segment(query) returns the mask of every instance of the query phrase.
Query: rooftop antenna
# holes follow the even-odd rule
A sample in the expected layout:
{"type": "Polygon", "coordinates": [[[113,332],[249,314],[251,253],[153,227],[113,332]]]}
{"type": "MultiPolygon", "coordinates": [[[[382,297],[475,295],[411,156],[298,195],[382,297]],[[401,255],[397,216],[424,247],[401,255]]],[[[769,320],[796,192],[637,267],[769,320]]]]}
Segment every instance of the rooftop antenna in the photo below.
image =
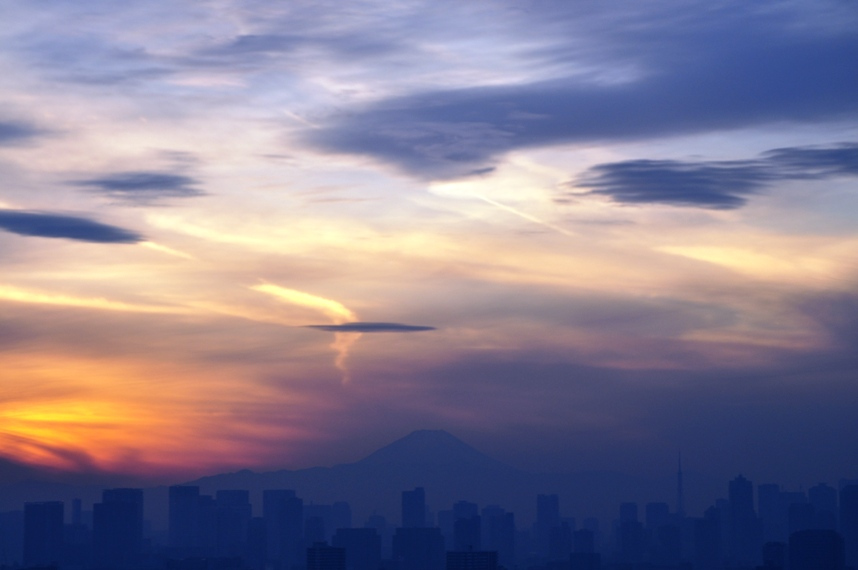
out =
{"type": "Polygon", "coordinates": [[[678,455],[677,487],[677,499],[676,503],[677,513],[680,517],[685,517],[685,512],[684,497],[682,468],[681,457],[681,450],[678,455]]]}

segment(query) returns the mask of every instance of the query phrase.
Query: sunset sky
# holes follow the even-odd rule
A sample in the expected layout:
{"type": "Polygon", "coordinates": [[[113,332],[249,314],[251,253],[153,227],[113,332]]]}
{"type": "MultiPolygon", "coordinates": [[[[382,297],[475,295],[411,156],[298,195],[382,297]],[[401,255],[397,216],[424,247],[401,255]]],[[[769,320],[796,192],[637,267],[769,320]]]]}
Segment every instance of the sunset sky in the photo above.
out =
{"type": "Polygon", "coordinates": [[[687,469],[797,486],[858,476],[858,4],[851,0],[774,2],[404,1],[204,0],[193,1],[9,0],[2,5],[0,57],[0,459],[37,468],[168,482],[229,470],[296,468],[353,461],[417,428],[445,429],[497,459],[531,470],[616,470],[651,476],[672,472],[680,449],[687,469]]]}

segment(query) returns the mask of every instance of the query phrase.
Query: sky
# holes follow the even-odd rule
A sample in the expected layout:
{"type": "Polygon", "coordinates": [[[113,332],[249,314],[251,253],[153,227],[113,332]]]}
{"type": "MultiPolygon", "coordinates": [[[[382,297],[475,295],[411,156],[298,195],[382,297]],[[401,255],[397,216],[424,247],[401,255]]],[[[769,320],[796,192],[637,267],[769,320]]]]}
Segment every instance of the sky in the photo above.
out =
{"type": "Polygon", "coordinates": [[[851,0],[761,2],[656,0],[643,3],[480,0],[325,1],[7,0],[0,38],[0,456],[9,474],[17,464],[63,476],[113,476],[165,482],[245,468],[261,471],[352,462],[415,429],[444,429],[499,460],[533,471],[615,470],[646,476],[672,475],[679,450],[686,470],[795,486],[858,476],[858,4],[851,0]]]}

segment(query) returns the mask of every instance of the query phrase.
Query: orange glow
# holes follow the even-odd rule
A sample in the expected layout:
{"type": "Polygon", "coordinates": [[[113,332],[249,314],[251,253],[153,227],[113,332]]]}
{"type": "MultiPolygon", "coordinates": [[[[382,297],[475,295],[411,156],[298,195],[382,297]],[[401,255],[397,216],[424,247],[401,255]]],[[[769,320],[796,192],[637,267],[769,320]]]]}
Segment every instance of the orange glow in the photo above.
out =
{"type": "Polygon", "coordinates": [[[60,294],[35,291],[7,285],[0,285],[0,299],[17,302],[86,308],[105,310],[130,312],[151,313],[186,314],[191,312],[180,307],[161,306],[132,304],[100,298],[83,298],[60,294]]]}
{"type": "Polygon", "coordinates": [[[242,383],[233,383],[231,371],[198,370],[180,365],[162,365],[124,360],[97,361],[55,356],[45,363],[20,355],[10,358],[0,376],[0,399],[6,402],[0,413],[0,455],[28,464],[60,470],[106,472],[155,475],[180,471],[201,473],[212,467],[256,465],[271,452],[271,440],[280,439],[285,445],[300,432],[287,425],[256,424],[254,417],[236,413],[233,408],[260,395],[285,408],[307,402],[303,397],[255,386],[251,395],[242,383]],[[20,390],[21,378],[26,378],[29,390],[20,390]]]}

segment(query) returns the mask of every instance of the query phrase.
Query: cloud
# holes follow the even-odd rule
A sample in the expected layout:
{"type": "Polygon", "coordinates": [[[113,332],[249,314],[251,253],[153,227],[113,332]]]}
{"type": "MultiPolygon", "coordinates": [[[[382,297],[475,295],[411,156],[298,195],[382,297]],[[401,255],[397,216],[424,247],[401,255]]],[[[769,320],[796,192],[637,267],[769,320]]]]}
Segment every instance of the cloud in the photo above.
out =
{"type": "Polygon", "coordinates": [[[764,154],[771,167],[780,169],[784,178],[805,178],[818,179],[841,175],[858,176],[858,143],[842,143],[842,144],[826,148],[822,147],[799,147],[774,149],[764,154]]]}
{"type": "Polygon", "coordinates": [[[98,178],[83,180],[73,183],[79,186],[89,187],[95,191],[112,197],[134,202],[150,202],[164,198],[179,198],[199,196],[205,193],[194,187],[198,180],[187,176],[161,172],[152,172],[140,171],[117,173],[98,178]]]}
{"type": "Polygon", "coordinates": [[[756,166],[730,162],[718,163],[685,163],[676,161],[633,160],[598,165],[589,169],[585,175],[576,182],[574,186],[592,188],[591,193],[610,196],[613,201],[625,203],[658,203],[719,209],[731,209],[740,207],[746,203],[745,195],[756,192],[770,180],[765,170],[756,166]]]}
{"type": "Polygon", "coordinates": [[[831,147],[799,147],[775,149],[762,154],[759,159],[730,161],[699,161],[647,160],[643,159],[601,164],[592,167],[570,185],[574,187],[591,189],[590,193],[608,196],[617,203],[658,203],[679,206],[690,206],[714,209],[736,209],[746,204],[746,196],[755,194],[773,182],[785,180],[824,179],[839,176],[858,176],[858,143],[842,143],[831,147]]]}
{"type": "MultiPolygon", "coordinates": [[[[250,287],[250,289],[270,295],[285,303],[297,305],[319,311],[332,320],[335,325],[342,325],[357,318],[356,314],[341,303],[335,300],[292,289],[282,287],[268,283],[264,283],[250,287]]],[[[331,347],[336,352],[335,365],[342,373],[342,383],[347,385],[350,381],[350,371],[346,365],[346,361],[352,346],[360,335],[345,335],[337,333],[331,347]]]]}
{"type": "Polygon", "coordinates": [[[493,165],[502,154],[516,149],[571,143],[600,143],[723,130],[785,122],[818,123],[858,115],[858,78],[852,62],[858,60],[858,39],[853,35],[820,32],[801,35],[779,24],[765,24],[758,20],[729,29],[722,20],[711,25],[694,21],[698,33],[643,41],[627,29],[626,37],[618,37],[612,54],[609,49],[591,57],[589,64],[634,69],[619,81],[602,81],[581,74],[525,83],[442,90],[384,99],[328,118],[319,129],[307,130],[304,140],[322,151],[370,156],[419,177],[429,179],[456,178],[493,165]],[[635,59],[633,49],[642,53],[635,59]]]}
{"type": "Polygon", "coordinates": [[[343,323],[355,318],[355,314],[341,303],[335,300],[292,289],[281,287],[267,282],[249,287],[253,290],[268,294],[285,303],[301,306],[320,311],[337,324],[343,323]]]}
{"type": "Polygon", "coordinates": [[[0,146],[5,146],[18,144],[27,140],[40,133],[40,130],[30,125],[18,122],[8,121],[0,121],[0,146]]]}
{"type": "MultiPolygon", "coordinates": [[[[81,297],[71,296],[59,293],[54,293],[21,288],[9,285],[0,284],[0,300],[24,303],[60,306],[85,308],[124,312],[164,314],[193,314],[195,310],[172,306],[133,304],[97,297],[81,297]]],[[[4,336],[0,334],[0,341],[4,336]]]]}
{"type": "Polygon", "coordinates": [[[413,332],[435,330],[435,327],[382,322],[350,322],[336,325],[309,325],[305,327],[323,331],[334,332],[373,333],[386,332],[413,332]]]}
{"type": "Polygon", "coordinates": [[[99,243],[137,243],[144,240],[143,236],[135,232],[118,227],[105,224],[81,217],[38,212],[14,210],[0,210],[0,229],[20,235],[53,238],[60,238],[99,243]]]}
{"type": "Polygon", "coordinates": [[[284,54],[292,54],[303,48],[317,48],[343,56],[348,55],[352,57],[381,55],[394,51],[397,46],[387,41],[375,39],[370,36],[345,30],[327,31],[316,30],[314,34],[294,34],[268,33],[239,35],[228,43],[200,52],[205,56],[225,56],[239,59],[258,60],[260,56],[268,56],[284,54]]]}

